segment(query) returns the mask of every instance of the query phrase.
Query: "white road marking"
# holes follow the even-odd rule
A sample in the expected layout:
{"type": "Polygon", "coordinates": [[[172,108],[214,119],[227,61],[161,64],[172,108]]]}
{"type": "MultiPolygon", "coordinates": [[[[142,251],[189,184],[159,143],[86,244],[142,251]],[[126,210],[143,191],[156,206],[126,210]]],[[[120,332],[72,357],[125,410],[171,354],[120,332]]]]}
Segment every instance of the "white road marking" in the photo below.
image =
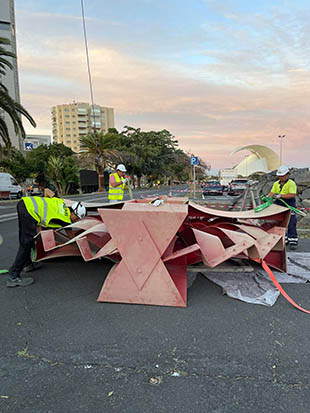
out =
{"type": "Polygon", "coordinates": [[[0,215],[0,219],[10,217],[14,217],[12,216],[17,217],[17,213],[15,212],[16,213],[12,213],[0,215]]]}
{"type": "Polygon", "coordinates": [[[16,212],[14,213],[0,215],[0,223],[3,222],[9,221],[15,219],[17,219],[17,214],[16,212]]]}
{"type": "Polygon", "coordinates": [[[12,217],[8,217],[4,219],[0,219],[0,223],[3,222],[7,222],[8,221],[17,219],[17,213],[16,216],[12,217]]]}

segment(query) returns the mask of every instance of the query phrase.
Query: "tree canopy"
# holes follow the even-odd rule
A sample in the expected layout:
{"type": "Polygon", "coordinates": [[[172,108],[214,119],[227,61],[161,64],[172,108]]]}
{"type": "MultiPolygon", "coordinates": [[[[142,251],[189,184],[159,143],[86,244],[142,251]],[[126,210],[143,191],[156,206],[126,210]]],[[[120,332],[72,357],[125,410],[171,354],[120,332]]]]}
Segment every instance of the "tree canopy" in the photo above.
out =
{"type": "MultiPolygon", "coordinates": [[[[139,128],[125,126],[123,131],[115,136],[115,148],[119,151],[128,171],[132,175],[136,175],[138,178],[144,175],[150,176],[152,180],[164,177],[169,177],[176,180],[187,180],[190,172],[190,155],[186,153],[178,147],[178,142],[172,134],[168,130],[164,129],[160,131],[143,131],[139,128]]],[[[206,166],[201,159],[200,164],[202,169],[206,166]]]]}
{"type": "Polygon", "coordinates": [[[32,177],[35,178],[39,185],[44,186],[44,187],[49,185],[50,181],[48,166],[48,162],[50,157],[65,159],[68,157],[72,157],[74,153],[71,149],[61,144],[54,143],[49,145],[41,145],[37,148],[27,152],[25,157],[26,163],[32,177]]]}
{"type": "MultiPolygon", "coordinates": [[[[27,178],[35,179],[38,184],[44,187],[53,186],[59,194],[78,191],[79,181],[79,164],[81,168],[83,161],[86,157],[89,161],[88,166],[97,170],[102,189],[104,184],[100,180],[104,167],[115,168],[118,163],[125,163],[129,176],[136,176],[138,180],[138,187],[142,176],[146,176],[149,183],[158,180],[183,181],[191,179],[192,168],[190,164],[190,155],[178,147],[178,142],[168,130],[154,131],[143,131],[139,128],[126,126],[122,132],[112,129],[107,132],[91,133],[81,139],[81,153],[77,154],[62,144],[41,145],[37,148],[27,152],[24,157],[18,150],[13,150],[12,156],[6,156],[0,165],[15,176],[19,181],[23,181],[27,178]]],[[[199,158],[199,164],[196,168],[196,179],[202,178],[209,167],[199,158]]]]}
{"type": "Polygon", "coordinates": [[[150,176],[152,180],[164,177],[168,177],[179,180],[186,180],[188,176],[190,163],[189,156],[178,147],[178,142],[175,138],[168,130],[154,131],[143,131],[139,128],[135,128],[130,126],[125,126],[123,132],[118,132],[115,128],[109,129],[107,133],[102,132],[96,133],[92,132],[80,139],[81,146],[80,155],[91,159],[94,166],[100,176],[104,168],[109,167],[114,167],[121,162],[125,164],[129,175],[134,175],[138,177],[138,183],[143,175],[150,176]]]}
{"type": "Polygon", "coordinates": [[[96,132],[96,131],[88,133],[87,135],[80,137],[80,154],[81,158],[88,158],[93,164],[98,175],[98,183],[99,191],[103,191],[103,181],[101,178],[103,174],[103,170],[108,166],[110,166],[121,159],[119,154],[115,147],[115,143],[117,139],[118,133],[116,129],[110,129],[107,133],[102,132],[104,131],[96,132]]]}

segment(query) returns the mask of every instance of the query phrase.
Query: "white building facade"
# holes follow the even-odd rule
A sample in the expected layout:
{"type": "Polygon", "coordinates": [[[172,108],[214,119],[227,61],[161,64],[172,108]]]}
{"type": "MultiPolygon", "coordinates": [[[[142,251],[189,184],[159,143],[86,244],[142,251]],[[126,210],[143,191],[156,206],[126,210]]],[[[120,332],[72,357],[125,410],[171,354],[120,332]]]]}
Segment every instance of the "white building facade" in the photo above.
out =
{"type": "Polygon", "coordinates": [[[41,145],[47,145],[47,146],[51,144],[51,135],[26,135],[26,138],[23,143],[23,150],[28,151],[34,149],[35,149],[41,145]]]}

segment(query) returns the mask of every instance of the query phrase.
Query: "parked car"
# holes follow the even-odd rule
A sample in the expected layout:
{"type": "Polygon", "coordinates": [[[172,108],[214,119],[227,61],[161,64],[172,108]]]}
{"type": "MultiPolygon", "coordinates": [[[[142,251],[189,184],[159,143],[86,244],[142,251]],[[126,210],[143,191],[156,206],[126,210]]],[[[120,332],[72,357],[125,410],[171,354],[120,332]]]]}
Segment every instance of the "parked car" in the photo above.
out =
{"type": "Polygon", "coordinates": [[[44,192],[42,188],[37,184],[32,184],[27,188],[27,192],[32,196],[43,196],[43,192],[44,192]]]}
{"type": "Polygon", "coordinates": [[[232,180],[229,186],[228,193],[230,195],[238,195],[242,193],[246,190],[248,183],[248,179],[247,179],[239,178],[241,179],[236,179],[232,180]]]}
{"type": "Polygon", "coordinates": [[[204,196],[211,195],[223,195],[224,191],[224,186],[218,181],[207,181],[204,186],[203,189],[203,194],[204,196]]]}
{"type": "Polygon", "coordinates": [[[18,199],[22,197],[22,189],[13,176],[8,173],[5,173],[1,172],[0,175],[0,197],[5,198],[16,198],[18,199]]]}

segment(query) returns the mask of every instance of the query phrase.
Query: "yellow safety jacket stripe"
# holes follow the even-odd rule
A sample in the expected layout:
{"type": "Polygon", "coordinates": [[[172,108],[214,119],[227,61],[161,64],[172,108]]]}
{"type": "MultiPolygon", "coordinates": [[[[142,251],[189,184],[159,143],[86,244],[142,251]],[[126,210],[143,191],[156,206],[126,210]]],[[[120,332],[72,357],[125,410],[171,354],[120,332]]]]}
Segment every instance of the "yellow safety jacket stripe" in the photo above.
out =
{"type": "MultiPolygon", "coordinates": [[[[122,200],[123,198],[124,190],[124,186],[123,184],[116,187],[112,187],[110,184],[110,179],[109,182],[109,190],[108,199],[111,200],[122,200]]],[[[112,175],[114,176],[117,183],[121,182],[121,179],[117,173],[113,173],[112,175]]]]}
{"type": "Polygon", "coordinates": [[[27,211],[37,222],[39,226],[47,227],[52,228],[59,228],[63,225],[51,221],[55,220],[61,221],[65,224],[71,224],[70,212],[69,208],[65,204],[63,200],[58,198],[52,198],[30,197],[23,197],[22,199],[26,207],[27,211]]]}

